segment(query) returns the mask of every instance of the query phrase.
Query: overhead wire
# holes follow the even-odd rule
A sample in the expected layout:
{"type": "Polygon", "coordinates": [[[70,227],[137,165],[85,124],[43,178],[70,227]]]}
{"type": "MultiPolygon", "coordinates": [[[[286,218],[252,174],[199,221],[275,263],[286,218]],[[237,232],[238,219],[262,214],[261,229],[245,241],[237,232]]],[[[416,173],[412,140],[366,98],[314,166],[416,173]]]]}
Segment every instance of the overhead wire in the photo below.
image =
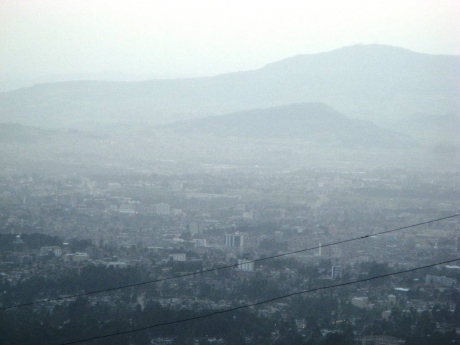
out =
{"type": "MultiPolygon", "coordinates": [[[[240,266],[240,264],[236,263],[202,270],[178,275],[170,277],[163,278],[146,281],[109,288],[92,291],[66,296],[39,300],[37,301],[19,304],[4,307],[0,307],[0,311],[5,310],[29,306],[51,302],[70,299],[85,296],[129,288],[134,287],[162,282],[207,273],[240,266]]],[[[404,230],[429,224],[456,217],[460,217],[460,213],[448,216],[442,217],[423,222],[413,224],[401,227],[383,231],[343,240],[335,242],[323,244],[319,246],[311,247],[289,252],[279,254],[260,258],[251,260],[246,260],[245,263],[252,263],[259,262],[271,259],[278,258],[322,248],[348,243],[376,236],[404,230]]]]}
{"type": "Polygon", "coordinates": [[[273,302],[279,300],[291,297],[308,293],[351,285],[386,277],[398,275],[445,264],[454,262],[460,260],[460,256],[456,258],[435,263],[395,272],[347,282],[304,290],[291,293],[257,302],[245,304],[237,307],[215,311],[214,312],[192,317],[166,322],[150,325],[129,330],[112,333],[78,340],[59,344],[60,345],[70,345],[106,338],[132,333],[154,328],[182,323],[214,316],[219,314],[223,314],[239,310],[257,306],[273,302]]]}

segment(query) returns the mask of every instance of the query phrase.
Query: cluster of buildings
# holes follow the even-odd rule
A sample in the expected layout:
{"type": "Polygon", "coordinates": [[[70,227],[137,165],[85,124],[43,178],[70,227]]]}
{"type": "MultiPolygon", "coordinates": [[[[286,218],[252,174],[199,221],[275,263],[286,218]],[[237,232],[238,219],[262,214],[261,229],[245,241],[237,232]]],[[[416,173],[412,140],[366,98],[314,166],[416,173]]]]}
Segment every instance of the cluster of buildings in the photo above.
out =
{"type": "MultiPolygon", "coordinates": [[[[376,233],[457,213],[460,193],[460,177],[454,174],[416,173],[397,171],[352,172],[344,171],[276,172],[225,169],[221,171],[179,176],[138,175],[119,177],[36,177],[12,176],[0,178],[0,234],[16,235],[10,248],[1,250],[0,269],[3,278],[15,282],[18,275],[24,277],[33,275],[48,265],[61,268],[88,265],[102,265],[121,268],[141,264],[152,274],[167,276],[175,272],[198,270],[234,264],[230,276],[238,282],[249,281],[258,274],[277,282],[284,292],[296,285],[299,289],[311,286],[313,280],[328,284],[371,276],[380,272],[368,268],[385,264],[389,270],[409,268],[457,257],[460,253],[459,219],[453,218],[430,225],[380,235],[376,233]],[[57,236],[66,242],[73,240],[89,240],[87,247],[71,251],[68,246],[43,245],[33,250],[26,250],[21,235],[36,232],[57,236]],[[296,252],[286,257],[298,263],[292,267],[274,264],[272,260],[256,261],[260,258],[289,252],[296,252]],[[315,275],[305,276],[300,267],[314,267],[315,275]],[[337,246],[332,244],[351,238],[360,238],[337,246]]],[[[459,290],[459,261],[445,267],[421,273],[409,282],[398,278],[388,280],[384,287],[352,288],[344,303],[358,310],[380,310],[383,318],[388,318],[394,304],[406,309],[411,306],[422,312],[442,302],[434,291],[449,289],[459,290]]],[[[186,305],[192,301],[206,307],[230,305],[231,301],[208,298],[195,292],[175,300],[178,305],[186,305]]],[[[205,277],[205,282],[214,289],[236,295],[238,284],[222,276],[205,277]]],[[[263,310],[268,313],[289,311],[281,304],[263,310]]],[[[362,344],[385,344],[382,339],[361,338],[362,344]]],[[[184,291],[193,291],[189,284],[184,291]]]]}

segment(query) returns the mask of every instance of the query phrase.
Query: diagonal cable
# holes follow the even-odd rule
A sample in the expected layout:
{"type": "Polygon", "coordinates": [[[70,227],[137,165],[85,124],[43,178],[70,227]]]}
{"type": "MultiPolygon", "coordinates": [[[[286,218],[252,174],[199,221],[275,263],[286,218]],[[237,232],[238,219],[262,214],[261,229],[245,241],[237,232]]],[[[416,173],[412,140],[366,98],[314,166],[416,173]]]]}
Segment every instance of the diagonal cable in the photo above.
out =
{"type": "Polygon", "coordinates": [[[152,325],[119,332],[98,336],[60,344],[61,345],[71,345],[94,340],[127,334],[144,330],[186,322],[211,317],[219,314],[223,314],[239,310],[257,306],[273,302],[279,300],[303,294],[324,290],[346,286],[369,281],[381,278],[403,274],[440,265],[454,262],[460,260],[460,257],[457,258],[435,263],[395,272],[376,276],[358,280],[320,287],[300,291],[257,302],[246,304],[236,307],[188,318],[181,319],[173,321],[160,323],[152,325]]]}

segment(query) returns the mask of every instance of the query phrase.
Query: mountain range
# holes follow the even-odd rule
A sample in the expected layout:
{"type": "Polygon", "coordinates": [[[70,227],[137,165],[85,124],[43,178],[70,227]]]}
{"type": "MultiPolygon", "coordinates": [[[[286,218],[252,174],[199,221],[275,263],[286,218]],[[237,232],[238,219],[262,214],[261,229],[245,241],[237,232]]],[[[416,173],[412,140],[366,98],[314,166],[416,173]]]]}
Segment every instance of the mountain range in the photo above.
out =
{"type": "MultiPolygon", "coordinates": [[[[0,123],[0,162],[6,166],[25,166],[32,171],[37,170],[37,163],[43,171],[63,170],[69,173],[79,168],[88,171],[112,171],[114,167],[125,169],[154,166],[168,162],[205,163],[272,166],[297,168],[303,166],[340,169],[353,167],[360,169],[365,167],[380,168],[386,167],[429,168],[433,166],[451,169],[458,165],[459,143],[454,141],[421,141],[363,120],[350,118],[321,102],[294,104],[236,112],[228,114],[176,122],[165,125],[154,126],[143,124],[115,124],[96,130],[47,129],[9,123],[0,123]]],[[[451,117],[446,117],[446,123],[451,123],[451,117]]]]}
{"type": "Polygon", "coordinates": [[[226,74],[213,77],[129,82],[87,81],[75,81],[35,85],[31,87],[0,93],[0,122],[6,121],[46,127],[71,127],[87,125],[115,123],[138,123],[161,124],[213,115],[306,102],[320,102],[328,104],[345,115],[382,123],[388,123],[403,119],[418,113],[424,113],[436,116],[457,112],[460,104],[460,56],[431,55],[418,53],[396,47],[377,45],[358,45],[318,54],[300,55],[269,64],[257,70],[226,74]]]}

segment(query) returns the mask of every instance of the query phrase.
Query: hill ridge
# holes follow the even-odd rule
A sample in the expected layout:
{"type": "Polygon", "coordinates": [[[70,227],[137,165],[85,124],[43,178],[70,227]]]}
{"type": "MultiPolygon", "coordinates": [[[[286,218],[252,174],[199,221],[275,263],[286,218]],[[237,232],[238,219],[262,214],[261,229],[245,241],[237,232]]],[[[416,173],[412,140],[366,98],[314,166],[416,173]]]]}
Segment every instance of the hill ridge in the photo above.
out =
{"type": "Polygon", "coordinates": [[[260,108],[236,112],[224,115],[208,117],[186,121],[180,121],[162,127],[182,134],[211,135],[219,137],[235,137],[259,139],[301,139],[324,145],[339,145],[353,147],[381,147],[410,146],[410,140],[404,135],[384,129],[370,122],[351,118],[342,114],[327,104],[316,102],[309,103],[305,102],[267,108],[260,108]]]}
{"type": "Polygon", "coordinates": [[[380,123],[417,113],[443,114],[457,111],[460,107],[460,56],[427,55],[396,47],[364,45],[353,46],[318,54],[303,55],[278,61],[256,70],[223,74],[218,76],[167,80],[159,79],[135,82],[79,81],[35,85],[29,88],[0,93],[0,121],[11,121],[32,125],[71,126],[77,123],[97,121],[108,123],[128,121],[157,124],[199,117],[302,102],[323,102],[346,114],[380,123]]]}

